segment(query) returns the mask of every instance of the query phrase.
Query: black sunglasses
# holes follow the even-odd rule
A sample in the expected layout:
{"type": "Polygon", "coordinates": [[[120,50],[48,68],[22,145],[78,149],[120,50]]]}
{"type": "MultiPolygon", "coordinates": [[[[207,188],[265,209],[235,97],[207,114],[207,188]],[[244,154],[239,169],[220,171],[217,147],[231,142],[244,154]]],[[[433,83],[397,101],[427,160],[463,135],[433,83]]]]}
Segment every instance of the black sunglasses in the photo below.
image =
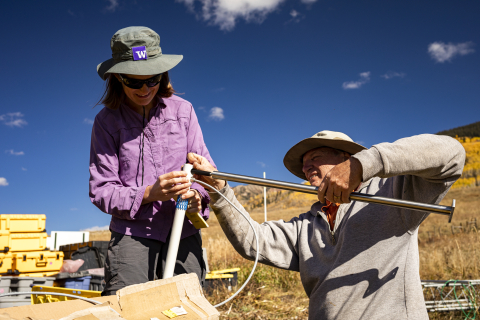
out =
{"type": "Polygon", "coordinates": [[[122,82],[128,87],[134,89],[139,89],[143,87],[143,84],[146,84],[148,88],[149,87],[153,87],[159,84],[161,80],[163,74],[159,74],[152,77],[144,80],[129,78],[123,75],[123,77],[120,73],[119,76],[122,82]]]}

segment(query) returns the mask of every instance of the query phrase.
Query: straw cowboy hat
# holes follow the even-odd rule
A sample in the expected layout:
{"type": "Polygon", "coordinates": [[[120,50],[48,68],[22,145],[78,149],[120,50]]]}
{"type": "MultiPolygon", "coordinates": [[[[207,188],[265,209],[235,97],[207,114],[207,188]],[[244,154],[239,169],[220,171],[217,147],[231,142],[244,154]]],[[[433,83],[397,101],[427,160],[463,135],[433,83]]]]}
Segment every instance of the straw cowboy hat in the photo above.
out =
{"type": "Polygon", "coordinates": [[[283,161],[286,168],[296,176],[302,179],[306,179],[305,175],[302,170],[303,166],[303,157],[305,153],[313,149],[321,147],[328,147],[354,154],[368,148],[356,143],[347,135],[339,132],[325,130],[315,134],[311,137],[303,140],[294,145],[286,154],[283,161]]]}
{"type": "Polygon", "coordinates": [[[174,67],[183,59],[183,55],[172,55],[162,54],[160,46],[160,37],[156,32],[149,28],[135,26],[137,27],[127,27],[116,32],[111,39],[112,58],[105,61],[97,66],[97,71],[100,77],[105,81],[109,73],[114,73],[138,75],[156,75],[168,71],[174,67]]]}

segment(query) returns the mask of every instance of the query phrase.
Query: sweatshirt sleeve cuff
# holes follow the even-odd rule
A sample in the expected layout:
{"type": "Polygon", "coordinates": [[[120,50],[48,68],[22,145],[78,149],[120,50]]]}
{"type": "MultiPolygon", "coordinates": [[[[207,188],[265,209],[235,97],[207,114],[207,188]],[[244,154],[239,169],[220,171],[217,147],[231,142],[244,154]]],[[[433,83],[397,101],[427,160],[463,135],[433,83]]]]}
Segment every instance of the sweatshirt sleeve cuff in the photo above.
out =
{"type": "MultiPolygon", "coordinates": [[[[221,196],[216,192],[209,192],[211,202],[210,204],[213,209],[220,208],[226,205],[228,205],[228,202],[221,196]]],[[[219,192],[225,196],[231,199],[233,194],[234,194],[233,189],[231,189],[227,182],[225,185],[219,192]]]]}
{"type": "Polygon", "coordinates": [[[363,171],[363,182],[367,181],[372,178],[379,175],[380,173],[384,171],[384,167],[382,159],[380,154],[377,149],[378,148],[373,147],[366,150],[364,150],[351,156],[360,161],[363,171]]]}
{"type": "Polygon", "coordinates": [[[146,185],[138,188],[132,207],[130,211],[130,215],[131,219],[134,219],[135,216],[139,210],[142,204],[143,199],[145,191],[147,186],[146,185]]]}

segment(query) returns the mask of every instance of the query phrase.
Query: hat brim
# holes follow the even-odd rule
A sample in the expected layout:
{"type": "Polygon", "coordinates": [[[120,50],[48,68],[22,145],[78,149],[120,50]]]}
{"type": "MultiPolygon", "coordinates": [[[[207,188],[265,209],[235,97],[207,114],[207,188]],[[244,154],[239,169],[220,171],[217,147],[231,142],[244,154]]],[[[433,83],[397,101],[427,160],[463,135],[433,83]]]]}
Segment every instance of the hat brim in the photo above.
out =
{"type": "Polygon", "coordinates": [[[135,75],[153,75],[165,72],[173,68],[183,59],[183,55],[171,55],[161,54],[163,55],[145,60],[129,61],[123,61],[116,63],[114,62],[113,58],[105,61],[97,66],[97,74],[104,80],[106,80],[108,74],[111,73],[130,74],[135,75]]]}
{"type": "Polygon", "coordinates": [[[357,153],[368,148],[354,142],[344,140],[334,139],[308,138],[301,141],[292,147],[286,154],[283,161],[286,168],[293,174],[301,179],[306,180],[305,175],[302,170],[303,166],[303,155],[307,152],[313,149],[323,147],[328,147],[344,151],[353,154],[357,153]]]}

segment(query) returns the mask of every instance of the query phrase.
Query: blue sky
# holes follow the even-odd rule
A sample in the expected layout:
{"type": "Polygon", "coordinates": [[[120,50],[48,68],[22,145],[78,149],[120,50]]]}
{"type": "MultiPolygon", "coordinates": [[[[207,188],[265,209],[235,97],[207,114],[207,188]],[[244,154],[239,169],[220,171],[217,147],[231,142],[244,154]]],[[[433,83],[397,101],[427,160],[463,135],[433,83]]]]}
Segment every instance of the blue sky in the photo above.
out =
{"type": "Polygon", "coordinates": [[[207,146],[221,171],[262,177],[265,170],[268,178],[296,182],[301,182],[283,167],[283,155],[293,144],[324,129],[344,132],[365,146],[422,133],[434,133],[480,120],[480,1],[441,1],[221,0],[124,0],[92,1],[10,1],[2,3],[0,12],[2,31],[0,70],[1,101],[0,106],[0,214],[47,214],[47,230],[77,230],[109,224],[110,217],[91,205],[88,195],[90,133],[93,119],[103,106],[94,106],[103,93],[103,82],[96,73],[96,65],[111,57],[110,39],[117,30],[129,26],[148,26],[160,34],[162,51],[168,54],[184,54],[184,60],[170,72],[174,88],[192,103],[197,113],[207,146]]]}

